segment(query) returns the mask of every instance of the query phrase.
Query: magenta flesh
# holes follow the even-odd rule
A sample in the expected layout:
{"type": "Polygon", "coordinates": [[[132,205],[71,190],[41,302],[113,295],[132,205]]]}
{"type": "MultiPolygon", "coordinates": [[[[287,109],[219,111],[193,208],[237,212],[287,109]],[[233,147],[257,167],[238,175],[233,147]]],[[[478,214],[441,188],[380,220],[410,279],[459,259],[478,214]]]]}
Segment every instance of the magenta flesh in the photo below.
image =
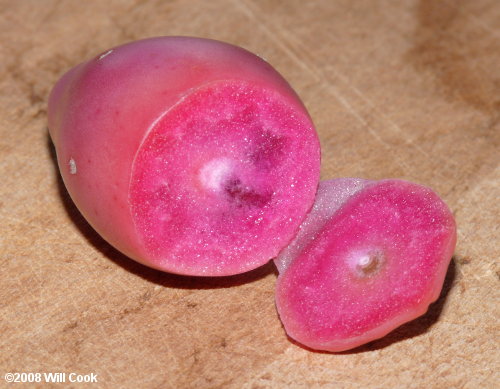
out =
{"type": "Polygon", "coordinates": [[[292,239],[313,203],[319,179],[320,151],[318,138],[306,109],[290,86],[267,62],[243,49],[213,40],[183,37],[161,37],[134,42],[109,50],[72,69],[61,78],[51,93],[48,110],[50,134],[55,146],[61,174],[72,199],[88,221],[106,240],[128,256],[151,267],[179,274],[217,276],[236,274],[256,268],[273,258],[292,239]]]}
{"type": "Polygon", "coordinates": [[[456,242],[456,229],[453,216],[443,201],[432,191],[426,187],[400,180],[367,181],[356,179],[341,179],[321,182],[315,205],[294,242],[275,260],[280,273],[277,283],[276,302],[280,317],[289,336],[307,347],[336,352],[350,349],[382,337],[400,325],[425,313],[429,305],[438,298],[456,242]]]}
{"type": "Polygon", "coordinates": [[[142,233],[146,247],[158,263],[168,270],[190,274],[237,273],[254,268],[277,255],[296,233],[297,226],[311,206],[309,198],[315,193],[317,178],[316,159],[306,154],[315,148],[315,141],[306,122],[300,118],[271,91],[237,82],[216,82],[200,89],[186,98],[159,120],[142,145],[135,159],[132,175],[130,199],[131,208],[138,231],[142,233]]]}

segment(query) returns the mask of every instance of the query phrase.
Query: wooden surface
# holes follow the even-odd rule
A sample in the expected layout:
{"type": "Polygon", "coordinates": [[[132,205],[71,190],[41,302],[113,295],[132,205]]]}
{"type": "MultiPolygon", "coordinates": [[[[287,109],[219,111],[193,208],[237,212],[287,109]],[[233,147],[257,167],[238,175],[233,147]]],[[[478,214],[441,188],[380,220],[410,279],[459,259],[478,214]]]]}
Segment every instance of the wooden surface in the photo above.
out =
{"type": "Polygon", "coordinates": [[[56,372],[97,373],[99,382],[85,387],[127,388],[500,388],[498,225],[500,189],[500,4],[498,0],[312,1],[244,0],[110,1],[0,0],[0,286],[0,387],[34,387],[20,384],[7,386],[2,376],[8,372],[56,372]],[[305,102],[317,126],[323,149],[322,178],[353,176],[375,179],[395,176],[433,187],[453,209],[458,225],[458,244],[442,296],[425,316],[362,348],[341,354],[314,353],[288,341],[273,305],[276,272],[271,264],[248,274],[222,279],[198,279],[164,274],[138,265],[111,248],[84,222],[61,185],[46,127],[46,101],[49,90],[61,74],[70,67],[110,47],[130,40],[159,35],[190,35],[214,38],[237,44],[263,56],[287,78],[305,102]]]}

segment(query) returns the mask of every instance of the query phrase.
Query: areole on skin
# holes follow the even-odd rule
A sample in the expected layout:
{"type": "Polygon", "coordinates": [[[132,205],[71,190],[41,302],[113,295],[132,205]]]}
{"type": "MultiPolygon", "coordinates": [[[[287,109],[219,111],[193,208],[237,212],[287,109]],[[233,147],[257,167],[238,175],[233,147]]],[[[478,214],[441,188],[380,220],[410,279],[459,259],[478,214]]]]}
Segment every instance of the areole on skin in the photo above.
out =
{"type": "Polygon", "coordinates": [[[76,174],[77,172],[77,166],[75,160],[72,158],[71,157],[68,163],[69,167],[69,173],[72,174],[76,174]]]}

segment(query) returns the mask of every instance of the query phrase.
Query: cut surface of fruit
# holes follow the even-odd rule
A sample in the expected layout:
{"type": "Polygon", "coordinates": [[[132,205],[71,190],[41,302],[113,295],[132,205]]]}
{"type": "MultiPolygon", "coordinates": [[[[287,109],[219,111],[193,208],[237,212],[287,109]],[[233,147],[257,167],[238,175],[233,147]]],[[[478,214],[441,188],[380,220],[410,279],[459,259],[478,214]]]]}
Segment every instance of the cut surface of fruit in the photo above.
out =
{"type": "Polygon", "coordinates": [[[353,348],[383,336],[400,325],[425,313],[429,305],[438,298],[456,242],[456,228],[452,214],[442,200],[429,188],[399,180],[384,180],[376,182],[354,179],[342,179],[322,182],[318,191],[318,198],[312,212],[306,220],[296,241],[290,247],[296,247],[292,255],[285,249],[276,260],[280,273],[277,284],[276,303],[280,317],[289,336],[310,348],[331,351],[341,351],[353,348]],[[334,205],[327,206],[329,198],[334,205]]]}
{"type": "Polygon", "coordinates": [[[162,268],[189,274],[209,275],[240,272],[254,268],[274,257],[294,236],[302,220],[312,204],[318,179],[319,149],[316,136],[305,116],[300,116],[284,103],[277,94],[264,88],[238,81],[213,82],[192,92],[170,110],[158,121],[141,146],[134,161],[129,200],[137,229],[151,254],[162,268]]]}

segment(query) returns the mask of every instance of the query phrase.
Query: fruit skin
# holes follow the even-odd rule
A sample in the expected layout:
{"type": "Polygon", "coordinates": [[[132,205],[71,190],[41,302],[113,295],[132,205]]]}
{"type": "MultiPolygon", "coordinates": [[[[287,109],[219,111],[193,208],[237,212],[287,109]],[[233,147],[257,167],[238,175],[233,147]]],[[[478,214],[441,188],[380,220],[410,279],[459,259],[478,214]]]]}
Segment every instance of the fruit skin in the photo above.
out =
{"type": "Polygon", "coordinates": [[[429,305],[439,297],[447,270],[456,244],[456,226],[453,216],[447,206],[430,188],[400,180],[371,181],[356,179],[338,179],[320,183],[316,204],[301,228],[297,239],[275,259],[280,274],[276,285],[276,305],[287,334],[296,341],[312,349],[338,352],[348,350],[382,337],[397,327],[425,313],[429,305]],[[374,260],[363,270],[362,264],[369,264],[368,257],[374,260]],[[333,205],[325,209],[331,198],[333,205]]]}
{"type": "MultiPolygon", "coordinates": [[[[266,262],[271,258],[256,258],[248,263],[224,267],[179,269],[152,256],[136,227],[131,212],[129,191],[134,159],[156,122],[167,115],[169,110],[199,88],[213,82],[229,80],[271,90],[309,127],[315,143],[312,151],[314,161],[311,176],[317,175],[316,181],[304,195],[304,208],[311,208],[318,180],[320,162],[319,143],[311,121],[302,103],[290,86],[267,62],[241,48],[213,40],[185,37],[158,37],[134,42],[117,47],[71,69],[55,85],[49,97],[48,112],[49,131],[56,149],[59,167],[68,192],[83,215],[102,237],[128,256],[148,266],[176,273],[198,275],[230,275],[250,270],[266,262]]],[[[296,220],[296,230],[302,220],[296,220]]],[[[276,254],[283,246],[275,248],[276,254]]]]}

